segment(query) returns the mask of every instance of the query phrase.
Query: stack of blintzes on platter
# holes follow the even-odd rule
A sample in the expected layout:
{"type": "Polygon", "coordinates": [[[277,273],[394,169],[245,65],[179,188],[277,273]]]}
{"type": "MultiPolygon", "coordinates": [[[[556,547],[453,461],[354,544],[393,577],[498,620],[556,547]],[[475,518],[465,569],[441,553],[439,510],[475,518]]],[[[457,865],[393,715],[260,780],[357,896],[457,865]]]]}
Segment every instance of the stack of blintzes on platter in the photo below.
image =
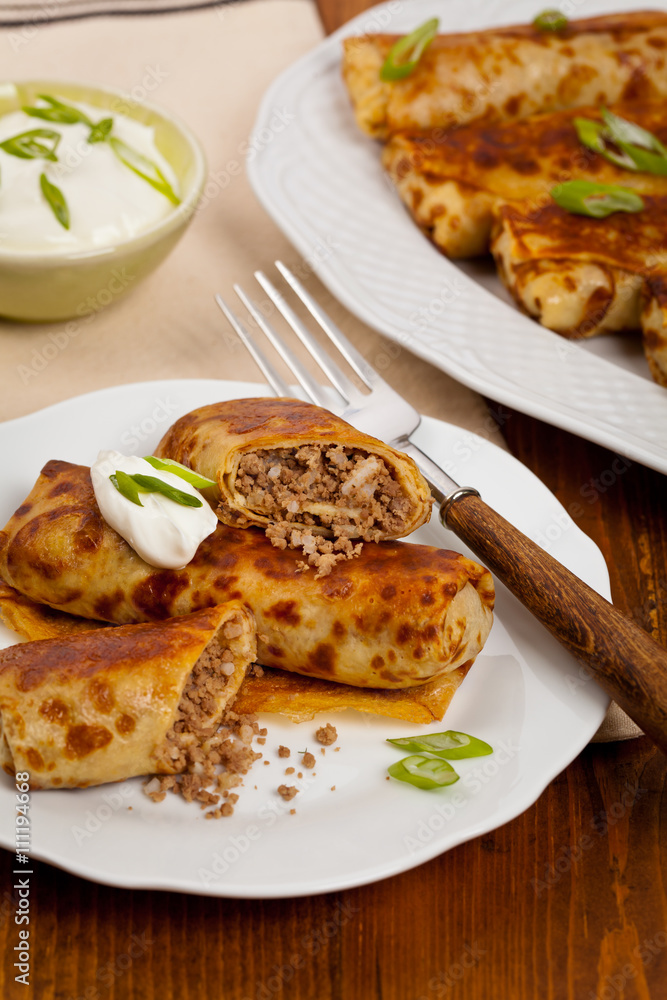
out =
{"type": "Polygon", "coordinates": [[[573,21],[550,10],[530,24],[465,33],[435,34],[435,22],[416,30],[412,47],[400,36],[368,34],[344,40],[343,73],[358,125],[368,135],[383,142],[382,163],[415,222],[443,253],[456,260],[492,252],[501,278],[523,311],[566,338],[581,338],[622,330],[642,330],[645,355],[654,381],[667,386],[667,238],[664,224],[667,211],[667,12],[637,11],[573,21]]]}

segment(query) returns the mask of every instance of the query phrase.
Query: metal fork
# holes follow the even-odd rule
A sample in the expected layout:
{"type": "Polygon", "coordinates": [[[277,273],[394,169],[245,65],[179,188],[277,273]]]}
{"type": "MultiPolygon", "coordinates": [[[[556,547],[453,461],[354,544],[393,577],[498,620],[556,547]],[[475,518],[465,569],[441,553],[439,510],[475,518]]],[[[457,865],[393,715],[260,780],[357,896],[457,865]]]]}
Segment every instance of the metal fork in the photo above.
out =
{"type": "MultiPolygon", "coordinates": [[[[486,504],[473,486],[460,486],[409,439],[420,424],[420,414],[373,369],[287,267],[277,260],[276,268],[369,391],[363,394],[341,368],[321,347],[275,285],[259,270],[254,277],[330,381],[341,399],[332,403],[333,394],[317,383],[270,325],[257,304],[237,284],[233,288],[246,309],[297,378],[311,401],[341,416],[352,425],[382,439],[413,458],[428,481],[439,508],[440,522],[457,534],[528,609],[583,665],[587,673],[623,708],[666,754],[667,750],[667,651],[632,621],[486,504]]],[[[216,302],[278,396],[294,396],[289,387],[272,366],[243,322],[218,295],[216,302]]]]}

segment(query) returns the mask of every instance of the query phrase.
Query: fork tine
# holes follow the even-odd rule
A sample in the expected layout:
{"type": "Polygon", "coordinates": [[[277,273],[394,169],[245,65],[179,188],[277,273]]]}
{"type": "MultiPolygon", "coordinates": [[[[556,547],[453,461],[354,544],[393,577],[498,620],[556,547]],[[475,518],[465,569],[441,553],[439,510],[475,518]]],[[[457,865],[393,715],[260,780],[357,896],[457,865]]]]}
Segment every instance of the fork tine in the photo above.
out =
{"type": "Polygon", "coordinates": [[[364,383],[370,388],[389,387],[373,367],[366,360],[320,306],[291,271],[280,261],[275,261],[275,266],[309,311],[313,317],[364,383]]]}
{"type": "Polygon", "coordinates": [[[292,392],[287,384],[273,367],[258,347],[251,335],[240,320],[233,312],[219,294],[215,296],[217,303],[230,324],[258,366],[276,395],[280,397],[292,397],[292,392]]]}
{"type": "MultiPolygon", "coordinates": [[[[326,395],[323,390],[311,376],[295,355],[287,348],[278,334],[267,321],[254,302],[239,285],[234,285],[234,290],[241,301],[295,376],[309,397],[315,404],[326,408],[330,405],[326,395]]],[[[292,395],[288,390],[287,395],[292,395]]]]}
{"type": "Polygon", "coordinates": [[[317,343],[308,329],[302,322],[286,301],[279,291],[266,276],[262,271],[255,271],[254,276],[317,363],[347,403],[362,396],[358,389],[342,370],[317,343]]]}

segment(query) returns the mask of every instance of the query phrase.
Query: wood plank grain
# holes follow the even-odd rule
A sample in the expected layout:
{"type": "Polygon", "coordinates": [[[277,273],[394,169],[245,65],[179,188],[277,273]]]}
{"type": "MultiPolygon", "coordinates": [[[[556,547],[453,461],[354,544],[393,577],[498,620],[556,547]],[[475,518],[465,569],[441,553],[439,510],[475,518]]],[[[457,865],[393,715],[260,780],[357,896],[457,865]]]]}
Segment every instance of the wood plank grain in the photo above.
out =
{"type": "MultiPolygon", "coordinates": [[[[283,996],[301,1000],[367,1000],[372,997],[422,1000],[454,995],[464,998],[605,998],[623,980],[626,999],[658,997],[667,975],[667,900],[660,872],[660,823],[667,821],[664,766],[646,739],[632,743],[590,747],[546,789],[536,805],[509,824],[449,852],[415,870],[367,887],[313,898],[264,901],[222,900],[168,893],[134,892],[94,885],[37,862],[33,878],[36,906],[32,935],[37,946],[33,995],[44,1000],[70,1000],[125,997],[191,1000],[204,996],[238,1000],[283,996]]],[[[12,982],[16,927],[4,908],[0,917],[0,944],[6,998],[26,996],[25,988],[12,982]]],[[[11,854],[1,853],[2,885],[12,885],[11,854]]]]}

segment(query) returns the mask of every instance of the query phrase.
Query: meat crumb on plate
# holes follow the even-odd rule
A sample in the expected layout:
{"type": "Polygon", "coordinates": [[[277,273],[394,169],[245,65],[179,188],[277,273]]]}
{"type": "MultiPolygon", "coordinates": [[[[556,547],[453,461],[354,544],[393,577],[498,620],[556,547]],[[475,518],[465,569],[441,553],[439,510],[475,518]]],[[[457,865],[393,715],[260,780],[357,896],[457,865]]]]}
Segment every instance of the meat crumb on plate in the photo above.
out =
{"type": "Polygon", "coordinates": [[[333,744],[337,739],[338,736],[336,728],[330,723],[326,723],[325,725],[319,728],[316,732],[316,739],[322,744],[326,746],[333,744]]]}
{"type": "Polygon", "coordinates": [[[228,709],[220,725],[212,734],[198,731],[193,723],[194,712],[191,704],[185,711],[181,710],[168,738],[165,754],[180,767],[179,773],[153,776],[144,783],[144,793],[155,802],[164,801],[168,792],[179,795],[187,802],[197,802],[207,818],[218,818],[231,815],[238,796],[229,791],[242,783],[242,778],[261,755],[252,749],[252,740],[259,730],[255,716],[241,716],[228,709]]]}
{"type": "Polygon", "coordinates": [[[294,786],[288,786],[283,784],[278,787],[278,794],[286,801],[293,799],[298,793],[298,789],[294,786]]]}

